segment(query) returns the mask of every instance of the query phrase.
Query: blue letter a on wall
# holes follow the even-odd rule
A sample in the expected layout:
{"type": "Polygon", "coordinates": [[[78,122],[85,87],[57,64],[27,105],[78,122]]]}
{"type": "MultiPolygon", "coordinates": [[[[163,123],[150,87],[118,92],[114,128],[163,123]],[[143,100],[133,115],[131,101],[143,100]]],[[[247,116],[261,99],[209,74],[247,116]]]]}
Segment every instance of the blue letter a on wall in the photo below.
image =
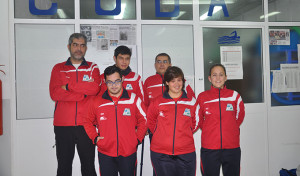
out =
{"type": "Polygon", "coordinates": [[[52,3],[52,5],[50,9],[46,10],[41,10],[36,8],[35,4],[35,0],[29,0],[29,10],[31,14],[36,15],[53,15],[57,13],[57,3],[52,3]]]}
{"type": "Polygon", "coordinates": [[[155,13],[156,17],[177,17],[179,14],[180,9],[179,6],[179,0],[174,0],[175,6],[174,5],[174,10],[171,12],[161,12],[160,7],[160,0],[155,0],[155,13]]]}
{"type": "Polygon", "coordinates": [[[221,6],[223,10],[224,15],[225,17],[229,17],[229,13],[228,12],[227,7],[224,0],[211,0],[211,2],[208,13],[207,17],[208,16],[212,16],[214,7],[217,6],[221,6]]]}
{"type": "Polygon", "coordinates": [[[118,15],[121,13],[121,0],[116,0],[116,6],[114,10],[103,10],[101,7],[101,0],[95,0],[95,10],[98,15],[109,15],[113,16],[118,15]]]}

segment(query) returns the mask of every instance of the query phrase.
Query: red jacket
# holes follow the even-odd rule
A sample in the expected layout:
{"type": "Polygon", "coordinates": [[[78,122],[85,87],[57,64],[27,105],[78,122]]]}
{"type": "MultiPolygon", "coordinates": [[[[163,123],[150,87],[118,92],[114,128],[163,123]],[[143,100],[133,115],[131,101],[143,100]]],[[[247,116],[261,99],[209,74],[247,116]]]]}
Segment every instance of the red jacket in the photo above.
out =
{"type": "Polygon", "coordinates": [[[190,153],[195,151],[194,141],[193,136],[193,132],[195,129],[195,106],[196,100],[193,96],[188,97],[184,91],[179,100],[175,102],[169,95],[168,92],[164,92],[163,96],[157,97],[150,105],[147,112],[147,118],[148,120],[147,125],[150,130],[153,134],[150,149],[154,152],[161,153],[169,155],[178,155],[190,153]]]}
{"type": "Polygon", "coordinates": [[[244,108],[244,104],[240,95],[235,91],[228,89],[225,87],[222,89],[218,89],[211,86],[211,89],[204,92],[200,93],[197,99],[197,108],[196,117],[199,121],[198,126],[202,129],[201,144],[203,148],[210,149],[229,149],[236,148],[240,146],[239,135],[240,137],[240,131],[239,127],[243,121],[245,114],[244,108]]]}
{"type": "MultiPolygon", "coordinates": [[[[144,95],[143,84],[141,78],[141,76],[136,73],[131,71],[130,67],[129,67],[124,71],[122,71],[122,75],[124,76],[123,87],[127,90],[129,94],[133,92],[134,93],[139,96],[143,101],[144,99],[144,95]]],[[[101,74],[101,90],[99,94],[100,95],[102,95],[107,89],[107,85],[106,87],[105,81],[104,74],[101,74]]]]}
{"type": "MultiPolygon", "coordinates": [[[[145,92],[144,98],[144,102],[147,108],[149,106],[151,101],[155,98],[162,95],[165,90],[165,85],[164,87],[163,81],[164,75],[161,75],[157,73],[157,74],[151,76],[146,79],[144,85],[144,94],[145,92]]],[[[186,91],[188,95],[190,94],[193,96],[195,96],[194,92],[190,86],[188,84],[186,87],[186,91]]]]}
{"type": "Polygon", "coordinates": [[[138,141],[142,141],[145,135],[147,129],[146,124],[146,119],[145,108],[140,98],[135,95],[137,94],[131,93],[129,97],[127,90],[124,89],[119,101],[115,104],[109,95],[108,91],[105,91],[102,96],[98,96],[91,100],[88,113],[84,127],[87,133],[91,140],[95,142],[95,138],[98,136],[104,137],[104,139],[101,139],[97,142],[98,150],[101,153],[113,157],[123,156],[126,157],[136,152],[137,150],[138,141]],[[96,121],[98,132],[96,130],[95,123],[96,121]]]}
{"type": "Polygon", "coordinates": [[[95,95],[99,92],[100,88],[100,75],[98,66],[94,63],[83,60],[83,61],[77,70],[72,64],[69,58],[66,62],[59,63],[54,66],[51,74],[50,84],[49,86],[51,99],[55,101],[54,124],[56,126],[72,126],[83,125],[83,116],[84,118],[87,111],[87,102],[90,97],[95,95]],[[66,84],[67,90],[60,88],[66,84]],[[89,79],[94,79],[94,82],[88,82],[89,79]]]}

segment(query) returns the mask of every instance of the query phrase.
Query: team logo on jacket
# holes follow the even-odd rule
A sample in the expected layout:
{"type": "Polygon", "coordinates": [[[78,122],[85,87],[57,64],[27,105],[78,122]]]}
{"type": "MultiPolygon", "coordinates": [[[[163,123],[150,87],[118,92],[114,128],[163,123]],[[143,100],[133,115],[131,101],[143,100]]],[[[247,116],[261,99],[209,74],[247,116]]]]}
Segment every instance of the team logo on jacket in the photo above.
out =
{"type": "Polygon", "coordinates": [[[107,120],[107,118],[102,116],[101,118],[100,116],[100,121],[107,120]]]}
{"type": "Polygon", "coordinates": [[[131,84],[127,84],[126,86],[126,90],[133,90],[133,88],[131,84]]]}
{"type": "Polygon", "coordinates": [[[165,117],[163,112],[161,110],[159,113],[159,116],[164,117],[165,117]]]}
{"type": "Polygon", "coordinates": [[[231,104],[227,104],[226,111],[233,111],[233,105],[231,104]]]}
{"type": "Polygon", "coordinates": [[[131,116],[131,113],[129,108],[125,108],[123,114],[123,116],[131,116]]]}
{"type": "Polygon", "coordinates": [[[191,114],[190,109],[186,108],[183,114],[185,116],[191,117],[191,114]]]}
{"type": "Polygon", "coordinates": [[[83,78],[82,82],[83,81],[89,81],[90,79],[88,75],[84,75],[83,78]]]}

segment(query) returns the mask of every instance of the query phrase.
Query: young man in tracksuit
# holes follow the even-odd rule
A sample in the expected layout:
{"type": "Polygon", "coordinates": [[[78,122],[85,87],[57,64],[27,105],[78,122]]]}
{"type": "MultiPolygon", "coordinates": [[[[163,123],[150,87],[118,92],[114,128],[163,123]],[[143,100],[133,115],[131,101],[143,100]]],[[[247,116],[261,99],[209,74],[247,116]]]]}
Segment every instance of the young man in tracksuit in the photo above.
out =
{"type": "Polygon", "coordinates": [[[129,93],[126,89],[122,87],[123,78],[119,69],[115,66],[109,66],[104,70],[105,83],[107,86],[107,90],[100,96],[95,97],[90,103],[88,114],[84,127],[92,142],[98,146],[98,153],[100,169],[100,176],[118,176],[118,172],[122,176],[133,176],[136,174],[137,146],[143,139],[147,130],[146,123],[146,117],[144,105],[141,99],[134,93],[129,93]]]}
{"type": "Polygon", "coordinates": [[[76,146],[81,163],[81,171],[83,176],[96,176],[94,164],[95,152],[95,147],[88,137],[83,127],[83,119],[87,111],[88,100],[99,92],[100,88],[100,75],[98,66],[94,63],[86,61],[84,58],[87,48],[86,44],[87,40],[83,34],[77,33],[73,33],[69,39],[68,48],[71,56],[64,62],[56,64],[53,68],[51,75],[50,84],[49,88],[51,97],[55,102],[54,123],[54,127],[56,146],[56,152],[58,164],[57,172],[57,176],[72,176],[72,164],[76,146]]]}
{"type": "MultiPolygon", "coordinates": [[[[124,76],[123,85],[123,86],[129,93],[129,94],[133,92],[134,93],[138,96],[144,101],[144,94],[143,85],[142,81],[141,76],[134,72],[132,72],[130,66],[129,68],[131,56],[131,51],[127,46],[121,45],[116,48],[114,52],[114,56],[113,58],[115,62],[115,66],[119,68],[121,71],[122,76],[124,76]]],[[[101,74],[101,81],[102,81],[100,94],[102,95],[107,89],[107,87],[105,83],[105,79],[104,74],[101,74]]]]}
{"type": "Polygon", "coordinates": [[[227,79],[225,67],[220,64],[216,64],[211,67],[210,71],[209,80],[212,84],[211,89],[200,93],[197,99],[197,105],[196,116],[199,116],[199,121],[198,125],[202,131],[201,140],[201,171],[203,176],[219,176],[220,172],[220,168],[222,165],[223,176],[240,176],[240,161],[241,157],[240,142],[240,126],[243,121],[245,115],[244,104],[240,95],[235,91],[226,88],[225,83],[227,79]]]}
{"type": "Polygon", "coordinates": [[[156,97],[150,105],[147,111],[147,120],[148,118],[147,126],[153,134],[150,148],[151,150],[151,159],[153,167],[157,176],[195,176],[196,164],[196,156],[193,135],[195,128],[196,121],[195,118],[195,105],[196,101],[194,97],[187,94],[184,90],[184,76],[181,69],[173,66],[168,68],[165,75],[165,80],[166,90],[162,96],[156,97]]]}

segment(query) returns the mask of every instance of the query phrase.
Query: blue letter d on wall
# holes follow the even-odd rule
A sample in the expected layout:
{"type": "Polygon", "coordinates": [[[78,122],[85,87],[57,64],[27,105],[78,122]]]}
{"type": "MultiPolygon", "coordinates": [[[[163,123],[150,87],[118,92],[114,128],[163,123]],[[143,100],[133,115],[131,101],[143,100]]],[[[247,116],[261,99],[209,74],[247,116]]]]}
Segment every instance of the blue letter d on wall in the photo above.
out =
{"type": "Polygon", "coordinates": [[[57,3],[52,3],[52,5],[50,9],[46,10],[41,10],[37,8],[36,8],[35,4],[35,0],[29,0],[29,10],[31,14],[36,15],[53,15],[57,13],[57,3]]]}
{"type": "Polygon", "coordinates": [[[155,13],[156,17],[176,17],[178,16],[180,11],[179,4],[179,0],[174,0],[174,10],[171,12],[161,12],[160,7],[160,0],[155,0],[155,13]]]}
{"type": "Polygon", "coordinates": [[[98,15],[108,15],[112,16],[119,15],[121,12],[121,0],[116,0],[116,6],[114,10],[103,10],[101,7],[101,0],[95,0],[95,10],[98,15]]]}

